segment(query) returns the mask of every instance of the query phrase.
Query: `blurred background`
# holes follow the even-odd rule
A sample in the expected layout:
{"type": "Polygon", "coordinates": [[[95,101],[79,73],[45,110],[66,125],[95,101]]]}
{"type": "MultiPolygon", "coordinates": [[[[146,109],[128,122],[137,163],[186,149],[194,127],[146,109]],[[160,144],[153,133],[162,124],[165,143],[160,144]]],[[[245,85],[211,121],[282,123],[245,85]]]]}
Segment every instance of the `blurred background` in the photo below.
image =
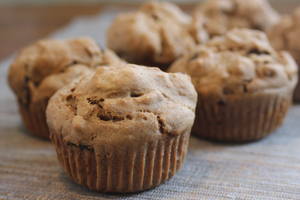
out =
{"type": "MultiPolygon", "coordinates": [[[[58,5],[71,4],[84,5],[89,4],[108,3],[120,3],[124,4],[124,3],[128,4],[132,4],[144,2],[147,0],[0,0],[0,5],[10,5],[8,6],[15,5],[58,5]]],[[[175,3],[184,4],[188,4],[200,2],[202,0],[168,0],[175,3]]],[[[283,2],[288,0],[269,0],[272,1],[281,1],[283,2]]],[[[300,1],[298,0],[292,0],[295,1],[300,1]]]]}
{"type": "MultiPolygon", "coordinates": [[[[93,16],[102,12],[109,6],[114,6],[124,8],[128,8],[136,9],[140,3],[147,1],[145,0],[0,0],[0,60],[4,59],[21,48],[36,40],[46,36],[56,30],[68,24],[74,17],[83,16],[93,16]]],[[[290,13],[298,6],[300,6],[300,0],[270,0],[271,5],[281,13],[290,13]]],[[[191,11],[195,5],[201,2],[201,0],[169,0],[172,2],[179,4],[182,9],[187,12],[191,11]]]]}

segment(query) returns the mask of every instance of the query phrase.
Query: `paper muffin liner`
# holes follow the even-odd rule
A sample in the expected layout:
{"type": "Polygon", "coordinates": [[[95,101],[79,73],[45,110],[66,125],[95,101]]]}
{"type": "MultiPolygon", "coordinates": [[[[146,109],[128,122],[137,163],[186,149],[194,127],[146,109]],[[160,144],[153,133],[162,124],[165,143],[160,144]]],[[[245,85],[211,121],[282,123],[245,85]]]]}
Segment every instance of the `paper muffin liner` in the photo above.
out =
{"type": "MultiPolygon", "coordinates": [[[[293,100],[298,103],[300,103],[300,82],[299,80],[296,86],[294,91],[293,100]]],[[[300,66],[300,58],[296,59],[295,59],[298,66],[300,66]]],[[[298,70],[298,77],[300,77],[300,70],[298,70]]]]}
{"type": "Polygon", "coordinates": [[[258,140],[268,135],[278,128],[282,123],[291,105],[292,101],[291,95],[287,97],[282,97],[278,95],[268,94],[270,95],[255,95],[242,97],[236,96],[226,97],[222,100],[213,99],[199,97],[196,110],[196,117],[192,133],[202,138],[212,140],[223,142],[248,142],[258,140]]]}
{"type": "Polygon", "coordinates": [[[56,134],[52,129],[50,137],[55,146],[59,161],[67,175],[72,179],[79,184],[94,190],[102,192],[120,193],[135,192],[149,189],[159,185],[173,176],[179,170],[187,152],[188,143],[190,134],[190,129],[177,136],[171,136],[165,135],[157,141],[140,144],[135,147],[128,147],[124,152],[117,149],[112,153],[106,152],[104,146],[99,149],[89,149],[85,146],[77,146],[73,144],[67,144],[63,139],[61,134],[56,134]]]}
{"type": "Polygon", "coordinates": [[[22,116],[23,122],[25,126],[26,129],[32,134],[40,138],[47,139],[49,139],[49,135],[50,135],[47,123],[46,122],[46,115],[47,101],[34,104],[33,103],[28,105],[23,103],[20,99],[18,102],[19,106],[19,109],[22,116]]]}

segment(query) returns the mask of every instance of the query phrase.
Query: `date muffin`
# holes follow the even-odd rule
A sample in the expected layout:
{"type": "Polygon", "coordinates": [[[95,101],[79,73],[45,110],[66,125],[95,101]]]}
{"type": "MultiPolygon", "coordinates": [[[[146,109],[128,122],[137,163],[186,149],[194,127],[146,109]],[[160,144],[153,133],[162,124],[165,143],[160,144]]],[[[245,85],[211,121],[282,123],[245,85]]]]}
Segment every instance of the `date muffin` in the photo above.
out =
{"type": "MultiPolygon", "coordinates": [[[[271,43],[276,50],[282,50],[289,51],[299,66],[300,66],[300,43],[299,39],[300,29],[300,7],[298,7],[291,16],[289,15],[283,16],[281,20],[274,27],[268,31],[268,36],[271,43]]],[[[294,100],[298,102],[300,102],[300,84],[297,84],[294,94],[294,100]]]]}
{"type": "Polygon", "coordinates": [[[8,79],[9,84],[17,97],[20,112],[22,116],[25,127],[32,134],[41,138],[49,138],[49,131],[46,123],[45,114],[48,100],[57,90],[69,83],[74,79],[82,75],[93,73],[92,69],[104,65],[119,65],[121,61],[111,50],[101,50],[96,43],[92,39],[85,37],[62,41],[51,39],[46,39],[38,41],[31,45],[21,50],[11,65],[9,70],[8,79]]]}
{"type": "Polygon", "coordinates": [[[256,29],[266,31],[274,25],[280,20],[280,16],[270,5],[267,0],[208,0],[198,5],[194,12],[194,15],[200,15],[201,19],[204,15],[208,21],[205,26],[205,28],[208,32],[210,36],[223,35],[229,30],[236,27],[239,28],[243,28],[256,29]]]}
{"type": "Polygon", "coordinates": [[[205,45],[197,47],[189,54],[177,60],[169,69],[170,72],[184,72],[191,76],[192,81],[198,94],[198,101],[196,111],[196,119],[192,132],[202,138],[224,142],[247,142],[261,139],[275,130],[281,125],[286,114],[291,104],[292,100],[293,91],[298,80],[297,73],[298,69],[295,62],[288,52],[277,52],[271,46],[265,34],[260,31],[245,29],[234,29],[221,36],[215,37],[205,45]]]}
{"type": "Polygon", "coordinates": [[[46,112],[48,125],[51,133],[50,137],[55,146],[60,163],[68,176],[76,182],[91,189],[103,192],[123,193],[140,191],[152,188],[166,181],[178,171],[186,155],[190,131],[194,122],[197,94],[188,76],[180,73],[165,73],[156,68],[152,68],[133,65],[126,65],[122,67],[103,67],[97,70],[95,75],[82,78],[61,89],[51,98],[46,112]]]}
{"type": "Polygon", "coordinates": [[[137,12],[123,13],[119,14],[113,22],[107,32],[107,46],[114,51],[121,57],[131,63],[141,64],[149,66],[157,66],[164,70],[168,66],[177,58],[192,49],[195,45],[196,41],[203,42],[208,38],[203,29],[202,29],[204,21],[202,19],[195,21],[188,15],[182,12],[178,6],[168,2],[160,2],[152,1],[143,4],[137,12]]]}

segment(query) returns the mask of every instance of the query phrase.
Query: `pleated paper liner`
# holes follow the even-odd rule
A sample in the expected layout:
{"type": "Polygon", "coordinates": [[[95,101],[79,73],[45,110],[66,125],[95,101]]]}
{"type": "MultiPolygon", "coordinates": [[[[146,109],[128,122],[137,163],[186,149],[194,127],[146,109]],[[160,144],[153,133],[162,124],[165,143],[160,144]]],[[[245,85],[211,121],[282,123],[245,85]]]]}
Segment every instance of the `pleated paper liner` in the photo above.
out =
{"type": "Polygon", "coordinates": [[[67,175],[72,179],[79,184],[94,190],[102,192],[120,193],[135,192],[149,189],[159,185],[173,176],[179,170],[187,152],[188,143],[190,134],[190,129],[177,136],[172,136],[164,135],[159,141],[138,144],[134,147],[124,144],[126,150],[124,151],[117,149],[112,153],[106,152],[104,146],[99,149],[89,149],[83,146],[77,146],[64,142],[61,134],[55,134],[52,129],[50,137],[55,146],[59,161],[67,175]]]}
{"type": "Polygon", "coordinates": [[[256,95],[234,96],[227,95],[221,100],[216,98],[214,99],[202,97],[199,94],[196,112],[196,118],[192,132],[193,134],[205,139],[223,142],[234,142],[238,143],[247,142],[258,140],[266,136],[276,130],[282,123],[291,105],[292,101],[291,95],[285,97],[275,94],[254,94],[256,95]]]}
{"type": "Polygon", "coordinates": [[[50,135],[48,127],[46,121],[46,113],[47,101],[36,103],[25,104],[20,100],[18,101],[19,105],[19,109],[22,116],[23,122],[25,126],[25,127],[31,134],[44,139],[49,139],[49,135],[50,135]]]}
{"type": "MultiPolygon", "coordinates": [[[[294,91],[294,93],[293,98],[295,102],[300,103],[300,82],[299,80],[294,91]]],[[[296,58],[296,56],[294,56],[295,59],[298,66],[300,66],[300,58],[296,58]]],[[[300,70],[298,70],[298,77],[300,77],[300,70]]],[[[296,54],[298,53],[294,54],[292,55],[298,55],[296,54]]]]}

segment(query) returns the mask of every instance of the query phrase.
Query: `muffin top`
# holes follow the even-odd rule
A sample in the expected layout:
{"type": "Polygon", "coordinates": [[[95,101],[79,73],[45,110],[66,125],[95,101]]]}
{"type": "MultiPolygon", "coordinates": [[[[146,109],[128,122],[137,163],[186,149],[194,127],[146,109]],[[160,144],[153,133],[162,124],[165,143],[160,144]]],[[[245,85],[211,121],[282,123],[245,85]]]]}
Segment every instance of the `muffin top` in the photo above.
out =
{"type": "Polygon", "coordinates": [[[190,16],[184,13],[178,6],[174,4],[169,2],[159,1],[149,1],[143,4],[142,4],[139,10],[158,20],[162,20],[165,18],[170,18],[177,22],[181,24],[186,25],[190,24],[192,20],[190,16]]]}
{"type": "Polygon", "coordinates": [[[273,28],[268,31],[268,36],[273,47],[277,50],[286,50],[290,52],[291,54],[296,60],[299,65],[300,61],[300,43],[299,39],[300,29],[300,7],[299,7],[294,11],[292,16],[288,15],[282,17],[282,18],[273,28]]]}
{"type": "Polygon", "coordinates": [[[161,71],[157,68],[150,68],[134,65],[126,65],[122,67],[103,67],[97,70],[95,75],[82,78],[75,81],[60,90],[50,99],[47,110],[47,121],[50,129],[63,136],[65,142],[79,146],[85,145],[90,149],[97,148],[97,145],[103,145],[103,142],[109,142],[115,145],[123,145],[120,143],[126,143],[126,145],[135,145],[136,142],[146,142],[155,141],[159,138],[169,136],[175,136],[189,130],[193,124],[195,115],[194,113],[197,99],[197,94],[190,80],[189,76],[179,73],[166,73],[161,71]]]}
{"type": "Polygon", "coordinates": [[[86,37],[78,38],[62,41],[51,39],[40,40],[20,51],[14,61],[11,65],[8,76],[8,80],[11,87],[18,97],[18,98],[23,100],[24,103],[28,101],[29,95],[33,98],[48,97],[52,96],[55,91],[68,83],[75,78],[86,73],[91,73],[90,68],[94,68],[99,66],[119,64],[121,61],[111,50],[101,50],[95,41],[86,37]]]}
{"type": "Polygon", "coordinates": [[[253,30],[236,28],[226,33],[227,35],[215,37],[205,45],[199,46],[190,53],[179,59],[170,67],[169,72],[184,72],[191,76],[194,85],[198,93],[202,95],[219,95],[217,96],[227,95],[252,93],[287,87],[293,88],[297,82],[298,78],[297,73],[298,69],[295,62],[288,52],[276,52],[270,45],[264,32],[253,30]]]}
{"type": "Polygon", "coordinates": [[[169,64],[179,56],[191,49],[195,46],[195,41],[189,31],[189,27],[192,22],[192,18],[181,11],[176,5],[166,2],[158,2],[152,1],[144,4],[140,7],[139,11],[119,14],[109,28],[107,34],[107,46],[127,61],[134,63],[143,64],[154,63],[169,64]]]}
{"type": "Polygon", "coordinates": [[[231,29],[235,27],[242,28],[246,28],[262,30],[266,30],[273,26],[280,19],[280,15],[274,10],[266,0],[209,0],[199,5],[195,10],[194,13],[200,13],[208,18],[208,22],[205,27],[211,36],[222,35],[226,33],[226,31],[231,29]]]}

